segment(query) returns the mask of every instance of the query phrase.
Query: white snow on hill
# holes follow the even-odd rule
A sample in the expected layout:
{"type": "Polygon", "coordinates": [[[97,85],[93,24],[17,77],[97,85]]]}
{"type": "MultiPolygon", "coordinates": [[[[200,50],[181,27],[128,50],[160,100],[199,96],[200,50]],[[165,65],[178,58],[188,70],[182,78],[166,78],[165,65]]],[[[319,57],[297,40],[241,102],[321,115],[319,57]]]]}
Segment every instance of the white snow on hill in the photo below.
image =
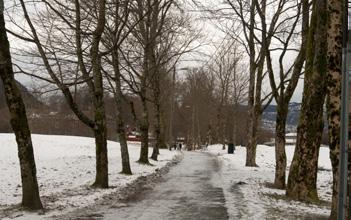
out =
{"type": "MultiPolygon", "coordinates": [[[[176,151],[162,150],[161,149],[158,162],[150,161],[155,166],[147,166],[136,163],[138,159],[140,151],[140,144],[133,143],[129,145],[131,168],[134,175],[128,176],[120,174],[121,169],[120,148],[119,143],[108,141],[109,165],[109,179],[111,188],[106,190],[90,188],[95,176],[95,146],[93,138],[65,136],[32,135],[36,161],[38,181],[40,188],[40,192],[45,208],[49,210],[63,210],[68,211],[74,209],[91,205],[103,196],[115,192],[122,187],[132,182],[141,176],[149,175],[164,166],[178,155],[176,151]]],[[[0,218],[2,212],[10,206],[21,203],[21,186],[19,162],[17,155],[17,146],[13,134],[0,134],[0,174],[1,178],[0,185],[0,218]]]]}
{"type": "MultiPolygon", "coordinates": [[[[243,219],[297,219],[297,216],[328,216],[330,211],[329,205],[319,205],[307,204],[294,201],[284,200],[285,190],[278,190],[267,187],[267,183],[273,183],[275,171],[275,148],[262,145],[259,145],[257,149],[257,157],[256,161],[259,167],[245,167],[246,147],[236,147],[235,154],[227,154],[227,152],[222,150],[222,145],[214,145],[208,147],[208,151],[212,154],[217,155],[219,160],[222,164],[221,174],[223,183],[226,200],[226,204],[230,215],[230,219],[235,219],[239,216],[243,219]]],[[[331,165],[329,157],[329,149],[321,146],[319,158],[318,187],[318,192],[320,199],[327,202],[331,202],[331,196],[332,176],[331,165]]],[[[288,166],[290,166],[294,151],[294,146],[286,146],[287,157],[288,161],[288,166]]]]}

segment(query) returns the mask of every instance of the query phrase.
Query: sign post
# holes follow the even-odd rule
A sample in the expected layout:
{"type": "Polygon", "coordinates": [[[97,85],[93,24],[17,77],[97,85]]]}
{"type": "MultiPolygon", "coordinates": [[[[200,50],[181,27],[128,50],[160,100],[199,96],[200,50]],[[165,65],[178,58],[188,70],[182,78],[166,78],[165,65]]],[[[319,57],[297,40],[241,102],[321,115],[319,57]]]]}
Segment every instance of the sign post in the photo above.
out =
{"type": "Polygon", "coordinates": [[[349,63],[349,48],[350,50],[349,41],[349,34],[348,5],[349,0],[345,0],[343,10],[343,37],[342,60],[342,95],[341,118],[341,131],[340,150],[340,157],[339,190],[338,213],[338,220],[345,220],[346,215],[347,211],[347,196],[348,174],[348,150],[349,114],[349,68],[350,70],[349,63]]]}

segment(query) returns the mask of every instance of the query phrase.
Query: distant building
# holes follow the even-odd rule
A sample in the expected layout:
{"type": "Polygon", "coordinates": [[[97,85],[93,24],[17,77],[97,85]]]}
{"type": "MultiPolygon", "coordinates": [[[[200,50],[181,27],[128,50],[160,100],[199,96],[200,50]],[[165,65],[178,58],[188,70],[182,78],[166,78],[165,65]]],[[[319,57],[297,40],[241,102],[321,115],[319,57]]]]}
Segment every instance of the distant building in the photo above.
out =
{"type": "MultiPolygon", "coordinates": [[[[285,137],[286,139],[286,145],[296,145],[297,135],[297,133],[287,133],[285,137]]],[[[272,139],[268,142],[264,143],[264,145],[271,146],[275,146],[275,140],[274,138],[270,138],[272,139]]]]}
{"type": "Polygon", "coordinates": [[[286,134],[286,145],[296,145],[297,135],[297,133],[290,133],[286,134]]]}

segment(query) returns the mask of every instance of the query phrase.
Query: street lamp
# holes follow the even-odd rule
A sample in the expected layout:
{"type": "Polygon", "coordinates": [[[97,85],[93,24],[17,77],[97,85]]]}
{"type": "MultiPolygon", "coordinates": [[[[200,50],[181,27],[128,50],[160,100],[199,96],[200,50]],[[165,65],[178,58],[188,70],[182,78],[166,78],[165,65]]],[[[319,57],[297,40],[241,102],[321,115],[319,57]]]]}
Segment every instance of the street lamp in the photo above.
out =
{"type": "Polygon", "coordinates": [[[349,68],[349,59],[350,55],[349,52],[350,48],[349,41],[349,23],[348,15],[349,5],[349,1],[344,1],[343,14],[343,38],[342,61],[342,95],[341,118],[341,126],[340,157],[339,190],[338,213],[338,220],[344,220],[346,215],[347,209],[347,195],[348,173],[348,148],[349,116],[349,68]]]}

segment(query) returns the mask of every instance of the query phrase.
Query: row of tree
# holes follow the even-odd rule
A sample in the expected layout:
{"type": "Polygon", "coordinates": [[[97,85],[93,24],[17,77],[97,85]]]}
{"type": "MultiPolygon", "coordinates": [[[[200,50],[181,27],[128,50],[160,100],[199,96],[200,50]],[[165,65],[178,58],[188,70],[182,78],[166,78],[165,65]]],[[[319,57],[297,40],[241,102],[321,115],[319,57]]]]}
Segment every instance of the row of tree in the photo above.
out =
{"type": "MultiPolygon", "coordinates": [[[[324,127],[323,108],[326,104],[327,109],[330,155],[333,173],[333,190],[331,214],[331,219],[335,219],[337,215],[339,169],[340,139],[341,83],[342,74],[341,70],[342,56],[342,9],[343,1],[333,0],[252,0],[248,1],[240,0],[225,0],[221,5],[207,5],[198,1],[192,1],[207,12],[212,20],[216,19],[216,26],[245,50],[249,68],[248,109],[249,107],[248,136],[246,166],[257,166],[256,161],[257,134],[263,110],[270,101],[274,100],[277,105],[277,111],[275,135],[275,147],[276,167],[274,187],[281,189],[286,189],[286,195],[290,198],[310,202],[318,201],[317,184],[318,156],[324,127]],[[289,104],[299,81],[303,76],[304,84],[301,113],[297,130],[297,143],[292,163],[290,167],[287,185],[286,179],[287,162],[285,148],[285,141],[286,125],[289,104]],[[266,81],[270,86],[270,92],[264,93],[264,85],[266,81]]],[[[349,186],[351,181],[349,176],[349,186]]],[[[236,62],[232,59],[232,63],[236,62]]]]}
{"type": "MultiPolygon", "coordinates": [[[[122,154],[123,173],[131,174],[125,128],[124,105],[129,102],[129,110],[141,134],[140,163],[148,164],[149,132],[152,124],[156,139],[151,159],[157,160],[158,149],[166,146],[166,141],[172,144],[177,136],[184,136],[191,150],[205,143],[220,143],[225,145],[226,141],[232,141],[236,144],[241,143],[244,135],[238,125],[247,124],[247,166],[256,166],[256,149],[261,117],[266,106],[273,100],[277,103],[277,113],[275,137],[276,167],[274,187],[286,190],[286,195],[291,198],[311,202],[318,201],[317,186],[318,155],[323,129],[323,105],[327,105],[331,159],[333,168],[333,197],[331,218],[336,217],[337,209],[340,141],[341,51],[342,2],[335,0],[244,0],[226,0],[213,10],[197,1],[192,2],[206,10],[219,29],[225,33],[225,37],[208,63],[202,68],[190,69],[176,81],[176,64],[182,55],[194,49],[199,33],[192,29],[189,16],[183,9],[182,2],[174,0],[142,0],[126,1],[108,0],[74,1],[44,0],[31,2],[18,0],[10,8],[19,9],[21,16],[14,17],[14,9],[10,14],[11,28],[5,29],[3,20],[1,32],[2,42],[7,42],[6,32],[23,41],[31,43],[28,47],[15,49],[16,59],[15,70],[45,81],[52,89],[61,91],[69,107],[79,120],[91,129],[96,141],[96,177],[94,186],[108,188],[106,106],[106,96],[113,96],[116,114],[115,118],[122,154]],[[302,75],[304,79],[304,89],[296,149],[286,185],[287,163],[285,149],[285,131],[289,103],[302,75]],[[79,92],[83,87],[86,91],[85,96],[89,98],[90,111],[86,111],[79,102],[79,92]],[[270,85],[270,92],[263,91],[265,81],[270,85]],[[182,126],[177,119],[185,120],[182,126]],[[242,123],[241,118],[246,118],[247,122],[242,123]],[[247,117],[240,117],[247,111],[247,117]],[[247,63],[248,69],[243,68],[247,63]]],[[[10,109],[13,129],[16,134],[20,153],[23,190],[23,205],[34,209],[41,208],[35,174],[35,165],[24,106],[14,80],[8,42],[1,51],[1,76],[4,83],[10,109]]],[[[2,6],[2,20],[4,15],[2,6]]]]}
{"type": "Polygon", "coordinates": [[[277,112],[275,136],[276,170],[274,186],[281,189],[286,189],[286,195],[291,198],[309,202],[318,202],[317,183],[318,158],[324,124],[323,119],[323,106],[327,105],[330,151],[330,157],[333,169],[333,189],[331,219],[335,219],[337,212],[338,185],[339,175],[341,90],[342,18],[342,1],[328,0],[258,1],[227,0],[227,5],[231,6],[231,12],[226,9],[220,10],[226,21],[230,17],[235,17],[227,26],[219,26],[244,46],[250,59],[249,90],[248,102],[250,110],[249,125],[249,139],[246,162],[246,166],[256,166],[256,134],[259,121],[267,99],[274,99],[277,104],[277,112]],[[297,131],[297,143],[286,186],[286,174],[287,166],[285,148],[285,129],[289,103],[302,73],[304,78],[304,86],[301,113],[297,131]],[[266,75],[272,92],[268,96],[262,95],[262,85],[266,75]],[[239,31],[233,31],[233,27],[240,27],[239,31]],[[295,58],[291,60],[292,54],[295,58]],[[285,58],[290,56],[290,60],[285,58]]]}
{"type": "Polygon", "coordinates": [[[132,174],[129,158],[122,104],[129,102],[131,113],[141,133],[141,146],[139,163],[149,164],[149,138],[150,120],[154,120],[156,143],[153,147],[152,159],[157,160],[160,148],[165,147],[162,100],[163,83],[170,80],[176,64],[182,55],[191,51],[196,47],[197,32],[192,29],[188,15],[183,9],[182,1],[170,0],[139,0],[127,1],[113,0],[65,1],[53,0],[29,1],[17,0],[5,5],[1,0],[1,74],[11,115],[12,128],[15,133],[18,146],[21,169],[23,198],[22,206],[32,209],[41,209],[42,205],[40,201],[32,143],[24,105],[14,79],[14,72],[20,72],[45,82],[45,89],[51,91],[60,91],[70,109],[80,121],[90,128],[94,136],[96,145],[96,176],[93,187],[105,188],[109,187],[108,170],[106,96],[113,97],[116,112],[115,116],[116,130],[121,147],[122,173],[132,174]],[[7,34],[26,43],[24,47],[13,47],[16,62],[13,70],[7,34]],[[79,92],[82,88],[86,89],[85,95],[88,101],[89,111],[85,110],[86,106],[80,104],[79,92]],[[5,29],[5,10],[10,26],[5,29]],[[138,98],[137,102],[126,99],[131,95],[138,98]],[[152,108],[154,112],[154,119],[149,117],[152,108]]]}

